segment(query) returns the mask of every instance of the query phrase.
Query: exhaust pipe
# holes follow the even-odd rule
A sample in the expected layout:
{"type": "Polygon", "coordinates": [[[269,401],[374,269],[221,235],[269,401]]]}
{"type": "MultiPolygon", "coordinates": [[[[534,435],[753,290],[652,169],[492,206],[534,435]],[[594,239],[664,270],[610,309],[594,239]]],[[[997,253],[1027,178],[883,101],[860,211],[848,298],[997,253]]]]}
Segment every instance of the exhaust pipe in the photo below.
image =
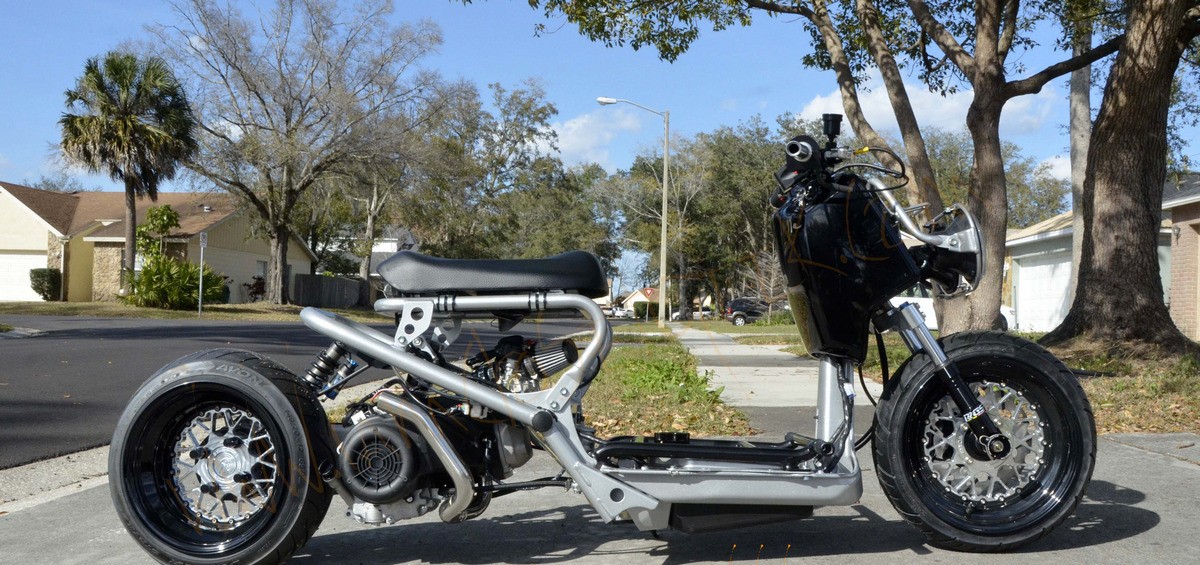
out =
{"type": "Polygon", "coordinates": [[[470,505],[474,497],[474,486],[469,472],[445,436],[426,412],[415,407],[410,403],[389,392],[382,392],[377,397],[376,404],[379,408],[414,425],[429,444],[451,478],[455,487],[455,493],[439,506],[439,515],[443,522],[451,523],[460,522],[466,519],[463,513],[470,505]]]}

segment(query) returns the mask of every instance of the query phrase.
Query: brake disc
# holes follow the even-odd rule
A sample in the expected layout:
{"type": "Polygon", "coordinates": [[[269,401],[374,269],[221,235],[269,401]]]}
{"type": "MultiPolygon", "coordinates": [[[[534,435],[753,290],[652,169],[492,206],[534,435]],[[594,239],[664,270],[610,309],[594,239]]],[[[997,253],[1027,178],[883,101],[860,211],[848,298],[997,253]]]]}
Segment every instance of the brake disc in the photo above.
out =
{"type": "Polygon", "coordinates": [[[984,381],[972,385],[981,404],[1000,430],[1009,440],[1011,448],[1005,457],[993,460],[981,460],[966,449],[966,442],[973,440],[965,420],[949,396],[945,396],[936,402],[928,416],[924,440],[926,471],[951,494],[966,501],[981,503],[1003,502],[1020,492],[1038,473],[1044,463],[1043,453],[1046,447],[1043,431],[1044,424],[1035,406],[1029,402],[1021,392],[1004,384],[984,381]]]}

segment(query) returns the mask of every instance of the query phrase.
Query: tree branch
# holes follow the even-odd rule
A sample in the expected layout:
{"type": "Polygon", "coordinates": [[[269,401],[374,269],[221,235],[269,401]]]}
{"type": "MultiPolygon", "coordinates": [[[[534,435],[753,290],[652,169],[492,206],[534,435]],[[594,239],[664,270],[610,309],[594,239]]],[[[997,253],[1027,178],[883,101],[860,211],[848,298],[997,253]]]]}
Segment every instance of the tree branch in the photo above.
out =
{"type": "Polygon", "coordinates": [[[1004,94],[1004,99],[1010,99],[1014,97],[1039,92],[1044,85],[1053,79],[1091,64],[1117,51],[1126,37],[1122,34],[1111,39],[1078,56],[1056,63],[1029,77],[1018,81],[1009,82],[1005,85],[1004,94]]]}
{"type": "Polygon", "coordinates": [[[958,42],[948,30],[937,20],[924,0],[908,0],[908,3],[923,31],[928,34],[955,65],[970,81],[974,82],[975,68],[975,60],[958,42]]]}
{"type": "Polygon", "coordinates": [[[808,8],[798,4],[787,6],[781,5],[775,2],[770,2],[762,0],[745,0],[746,5],[750,7],[774,13],[789,14],[802,16],[811,19],[814,13],[808,8]]]}
{"type": "Polygon", "coordinates": [[[1018,0],[1007,0],[1002,23],[1003,27],[998,48],[1001,60],[1006,60],[1013,43],[1015,37],[1017,24],[1017,18],[1020,4],[1018,0]]]}

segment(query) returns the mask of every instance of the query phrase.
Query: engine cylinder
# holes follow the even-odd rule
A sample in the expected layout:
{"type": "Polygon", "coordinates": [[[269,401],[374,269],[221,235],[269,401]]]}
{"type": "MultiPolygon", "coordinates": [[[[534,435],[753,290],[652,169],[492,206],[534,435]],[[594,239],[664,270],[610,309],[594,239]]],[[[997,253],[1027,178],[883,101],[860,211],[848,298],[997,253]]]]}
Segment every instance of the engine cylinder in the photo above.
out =
{"type": "Polygon", "coordinates": [[[355,497],[366,502],[384,504],[396,501],[410,494],[415,487],[415,473],[418,468],[415,453],[409,438],[391,418],[376,416],[365,419],[354,426],[343,441],[338,458],[338,463],[343,483],[355,497]]]}

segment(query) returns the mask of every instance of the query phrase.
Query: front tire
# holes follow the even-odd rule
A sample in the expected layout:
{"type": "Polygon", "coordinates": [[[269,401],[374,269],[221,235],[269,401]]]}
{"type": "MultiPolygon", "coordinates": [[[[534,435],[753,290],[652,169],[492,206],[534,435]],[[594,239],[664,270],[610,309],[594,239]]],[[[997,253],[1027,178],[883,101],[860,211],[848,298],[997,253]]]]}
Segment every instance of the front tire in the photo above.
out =
{"type": "Polygon", "coordinates": [[[1096,445],[1094,422],[1090,406],[1075,376],[1054,356],[1036,344],[1002,332],[957,333],[940,341],[946,354],[984,406],[988,414],[1010,440],[1010,453],[997,461],[986,460],[970,447],[970,436],[959,410],[950,400],[931,358],[922,353],[905,364],[879,401],[873,455],[881,487],[901,516],[922,531],[933,545],[964,551],[1003,551],[1042,538],[1071,514],[1083,495],[1094,466],[1096,445]]]}
{"type": "Polygon", "coordinates": [[[250,352],[224,349],[201,352],[180,359],[155,374],[138,390],[120,418],[110,450],[109,469],[111,493],[118,516],[133,538],[156,560],[166,563],[279,563],[310,539],[328,508],[332,493],[316,472],[318,465],[331,460],[326,417],[313,393],[285,368],[250,352]]]}

